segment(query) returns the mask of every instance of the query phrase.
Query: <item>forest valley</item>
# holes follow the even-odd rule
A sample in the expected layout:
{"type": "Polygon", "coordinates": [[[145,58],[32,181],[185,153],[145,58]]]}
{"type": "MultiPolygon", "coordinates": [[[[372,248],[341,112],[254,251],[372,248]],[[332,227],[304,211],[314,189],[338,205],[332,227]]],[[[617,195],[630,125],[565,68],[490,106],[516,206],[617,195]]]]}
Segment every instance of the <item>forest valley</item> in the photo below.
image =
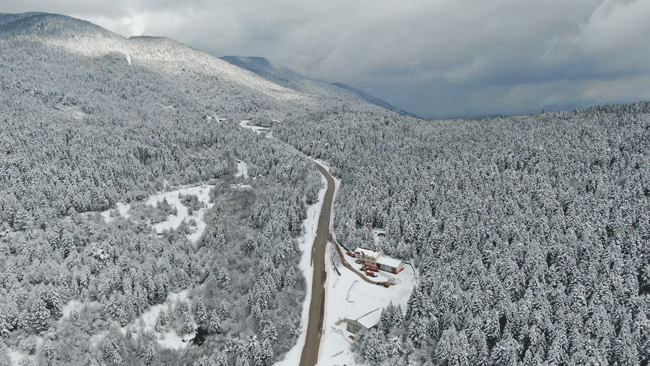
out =
{"type": "Polygon", "coordinates": [[[490,119],[425,120],[395,113],[341,92],[306,93],[284,88],[247,71],[167,39],[140,37],[125,39],[89,23],[62,16],[0,14],[0,365],[244,365],[269,365],[280,360],[297,341],[306,284],[298,265],[306,208],[317,200],[323,181],[308,156],[326,161],[341,184],[334,206],[334,234],[345,247],[369,247],[414,264],[419,279],[405,309],[392,305],[382,309],[380,325],[361,334],[352,346],[361,365],[566,365],[603,364],[648,365],[650,354],[650,102],[490,119]],[[198,239],[190,239],[197,222],[156,230],[178,207],[169,203],[145,204],[151,195],[205,185],[206,202],[193,193],[178,198],[184,210],[201,211],[205,229],[198,239]],[[169,347],[157,341],[160,333],[184,337],[199,326],[207,332],[202,346],[169,347]],[[273,129],[272,139],[241,128],[241,120],[273,129]],[[367,225],[386,231],[385,239],[375,242],[367,225]],[[128,217],[120,213],[118,203],[131,205],[128,217]],[[237,172],[240,161],[246,162],[246,176],[237,172]]]}

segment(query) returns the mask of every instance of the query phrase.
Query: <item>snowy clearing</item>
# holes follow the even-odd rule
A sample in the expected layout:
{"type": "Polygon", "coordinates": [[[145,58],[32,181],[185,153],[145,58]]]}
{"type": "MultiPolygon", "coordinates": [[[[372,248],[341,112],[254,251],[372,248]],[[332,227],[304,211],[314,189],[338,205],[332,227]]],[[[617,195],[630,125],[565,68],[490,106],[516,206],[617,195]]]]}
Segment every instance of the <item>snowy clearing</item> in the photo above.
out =
{"type": "Polygon", "coordinates": [[[311,295],[311,286],[313,273],[311,263],[312,246],[314,242],[318,225],[319,218],[325,195],[327,180],[321,175],[322,180],[325,186],[319,191],[318,200],[316,203],[308,207],[307,212],[307,217],[303,223],[305,230],[303,235],[299,241],[299,248],[302,252],[302,254],[299,266],[305,278],[307,289],[302,311],[300,330],[301,332],[297,342],[292,349],[287,352],[284,359],[274,364],[276,366],[294,366],[299,364],[303,348],[305,343],[306,331],[309,315],[309,311],[311,295]]]}
{"type": "MultiPolygon", "coordinates": [[[[343,266],[338,267],[340,275],[335,271],[331,259],[331,253],[336,250],[333,243],[328,243],[326,258],[326,267],[327,271],[325,317],[323,323],[323,335],[321,341],[318,366],[345,365],[352,366],[357,364],[351,351],[351,346],[354,341],[348,337],[354,335],[346,330],[345,318],[354,319],[371,312],[377,319],[382,309],[391,302],[395,305],[400,305],[403,312],[405,313],[408,300],[416,284],[414,273],[411,265],[406,265],[404,270],[398,275],[394,275],[381,271],[375,280],[385,281],[389,276],[396,279],[397,284],[388,288],[361,281],[358,276],[343,266]]],[[[351,263],[356,267],[360,266],[353,262],[351,263]]]]}
{"type": "Polygon", "coordinates": [[[250,125],[248,120],[244,120],[239,123],[239,125],[244,128],[250,129],[256,133],[259,134],[270,132],[270,128],[266,127],[256,126],[252,126],[250,125]]]}
{"type": "Polygon", "coordinates": [[[205,185],[196,187],[186,188],[173,191],[161,193],[150,197],[145,203],[155,207],[157,203],[166,199],[167,202],[178,210],[177,215],[169,215],[167,220],[153,225],[157,233],[161,233],[167,230],[178,228],[182,222],[188,219],[194,219],[196,225],[191,228],[195,231],[187,236],[190,241],[196,242],[204,231],[206,226],[203,217],[204,213],[214,205],[210,201],[209,192],[215,186],[211,185],[205,185]],[[206,206],[194,212],[190,215],[187,207],[181,203],[179,195],[197,195],[200,202],[203,202],[206,206]]]}
{"type": "MultiPolygon", "coordinates": [[[[148,198],[145,202],[145,204],[155,207],[157,203],[166,200],[168,204],[177,210],[177,215],[169,215],[166,220],[153,225],[158,234],[162,233],[166,230],[177,229],[184,220],[189,222],[192,233],[187,236],[190,241],[195,242],[198,240],[205,229],[205,223],[203,217],[205,212],[214,205],[210,201],[209,192],[215,185],[202,185],[200,186],[183,188],[172,191],[159,193],[148,198]],[[206,205],[190,215],[187,207],[181,203],[180,195],[196,195],[199,201],[206,205]]],[[[116,203],[116,209],[100,212],[107,223],[111,223],[115,216],[121,216],[128,219],[130,216],[129,211],[131,208],[131,204],[116,203]]]]}
{"type": "MultiPolygon", "coordinates": [[[[175,350],[187,347],[190,339],[194,337],[194,331],[188,334],[178,335],[174,330],[156,331],[155,326],[158,316],[162,310],[168,314],[174,310],[177,302],[188,300],[189,290],[184,290],[177,293],[170,292],[166,298],[165,303],[152,306],[131,323],[119,329],[124,336],[128,333],[135,337],[144,332],[152,333],[161,347],[175,350]]],[[[81,302],[76,300],[72,300],[63,307],[62,311],[63,315],[59,322],[69,319],[72,313],[80,310],[88,306],[102,306],[97,302],[81,302]]],[[[90,341],[91,347],[96,347],[108,332],[103,331],[91,336],[90,341]]],[[[11,363],[18,365],[20,360],[25,357],[31,357],[25,355],[18,351],[12,351],[10,357],[16,361],[11,363]]],[[[192,323],[195,330],[198,326],[192,318],[192,323]]]]}
{"type": "MultiPolygon", "coordinates": [[[[195,334],[194,332],[182,335],[178,335],[174,330],[170,330],[157,332],[155,328],[156,321],[160,312],[163,311],[169,313],[173,310],[176,303],[180,301],[186,301],[188,298],[189,290],[184,290],[177,293],[170,292],[167,297],[165,303],[152,306],[137,319],[132,323],[120,329],[123,334],[129,333],[134,334],[145,332],[149,332],[154,335],[158,344],[163,348],[175,350],[185,348],[190,344],[189,340],[193,338],[195,334]]],[[[197,329],[197,325],[192,318],[193,329],[197,329]]]]}
{"type": "Polygon", "coordinates": [[[237,166],[237,172],[234,177],[244,177],[242,178],[247,179],[249,178],[248,173],[248,169],[247,165],[244,161],[240,160],[236,160],[237,166]]]}

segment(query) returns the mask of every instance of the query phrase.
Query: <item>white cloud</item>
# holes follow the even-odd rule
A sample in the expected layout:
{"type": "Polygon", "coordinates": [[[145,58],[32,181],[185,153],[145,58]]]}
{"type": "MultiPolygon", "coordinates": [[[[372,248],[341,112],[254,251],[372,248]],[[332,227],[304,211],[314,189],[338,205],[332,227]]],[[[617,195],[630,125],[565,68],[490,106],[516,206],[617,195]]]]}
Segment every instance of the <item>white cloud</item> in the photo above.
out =
{"type": "Polygon", "coordinates": [[[610,65],[618,67],[641,66],[647,67],[650,54],[650,4],[650,0],[636,0],[632,1],[618,0],[606,0],[595,9],[586,23],[581,24],[579,32],[574,36],[570,38],[570,43],[588,55],[598,55],[607,60],[610,65]]]}
{"type": "Polygon", "coordinates": [[[144,19],[142,15],[137,15],[131,18],[125,18],[122,23],[124,25],[129,26],[130,34],[130,36],[141,36],[143,33],[145,28],[144,19]]]}
{"type": "Polygon", "coordinates": [[[133,25],[132,26],[133,35],[136,36],[140,36],[142,35],[145,28],[144,22],[144,18],[140,15],[136,15],[132,20],[133,25]]]}

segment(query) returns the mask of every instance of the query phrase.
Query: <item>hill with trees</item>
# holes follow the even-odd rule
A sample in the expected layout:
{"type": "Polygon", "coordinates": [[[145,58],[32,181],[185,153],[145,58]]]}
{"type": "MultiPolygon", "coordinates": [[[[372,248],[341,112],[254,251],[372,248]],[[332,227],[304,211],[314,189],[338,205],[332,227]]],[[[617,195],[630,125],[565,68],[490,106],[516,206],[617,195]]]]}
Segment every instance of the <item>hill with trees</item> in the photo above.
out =
{"type": "MultiPolygon", "coordinates": [[[[240,120],[267,121],[287,115],[306,115],[309,110],[325,110],[337,100],[297,93],[272,83],[252,73],[168,39],[144,37],[126,39],[83,21],[56,14],[0,15],[0,284],[0,363],[19,362],[26,364],[183,364],[202,359],[234,365],[270,363],[295,343],[306,286],[298,265],[297,241],[305,214],[305,196],[313,198],[321,187],[320,177],[310,161],[294,149],[239,127],[240,120]],[[174,212],[167,204],[151,207],[143,203],[153,193],[209,183],[212,207],[204,216],[208,228],[196,243],[188,239],[191,221],[157,235],[153,225],[174,212]],[[174,350],[158,341],[156,334],[168,332],[183,336],[199,326],[209,333],[203,346],[174,350]],[[158,309],[155,333],[140,325],[151,309],[158,309]],[[250,179],[236,178],[236,161],[245,161],[250,179]],[[131,205],[130,217],[117,214],[118,202],[131,205]],[[185,294],[167,307],[168,294],[185,294]],[[110,222],[99,212],[112,209],[110,222]],[[245,182],[251,189],[237,189],[245,182]]],[[[192,211],[198,203],[191,197],[182,200],[192,211]]],[[[350,108],[374,108],[352,102],[350,108]]]]}

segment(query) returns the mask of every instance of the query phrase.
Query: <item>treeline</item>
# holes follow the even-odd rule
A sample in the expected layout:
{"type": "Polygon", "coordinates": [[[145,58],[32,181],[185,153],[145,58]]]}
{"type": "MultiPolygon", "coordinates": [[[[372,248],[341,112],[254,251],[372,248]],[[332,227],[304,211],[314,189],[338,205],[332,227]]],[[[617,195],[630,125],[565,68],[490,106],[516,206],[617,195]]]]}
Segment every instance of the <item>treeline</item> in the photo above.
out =
{"type": "Polygon", "coordinates": [[[370,330],[357,343],[357,354],[370,365],[443,364],[491,365],[510,364],[647,364],[650,359],[650,185],[650,102],[609,106],[577,111],[492,119],[428,121],[384,114],[335,111],[287,121],[273,130],[275,135],[313,157],[325,159],[334,166],[343,181],[336,205],[335,228],[338,239],[345,244],[373,246],[362,225],[370,224],[387,230],[387,239],[379,250],[415,263],[420,278],[404,315],[394,309],[386,309],[378,330],[370,330]]]}

